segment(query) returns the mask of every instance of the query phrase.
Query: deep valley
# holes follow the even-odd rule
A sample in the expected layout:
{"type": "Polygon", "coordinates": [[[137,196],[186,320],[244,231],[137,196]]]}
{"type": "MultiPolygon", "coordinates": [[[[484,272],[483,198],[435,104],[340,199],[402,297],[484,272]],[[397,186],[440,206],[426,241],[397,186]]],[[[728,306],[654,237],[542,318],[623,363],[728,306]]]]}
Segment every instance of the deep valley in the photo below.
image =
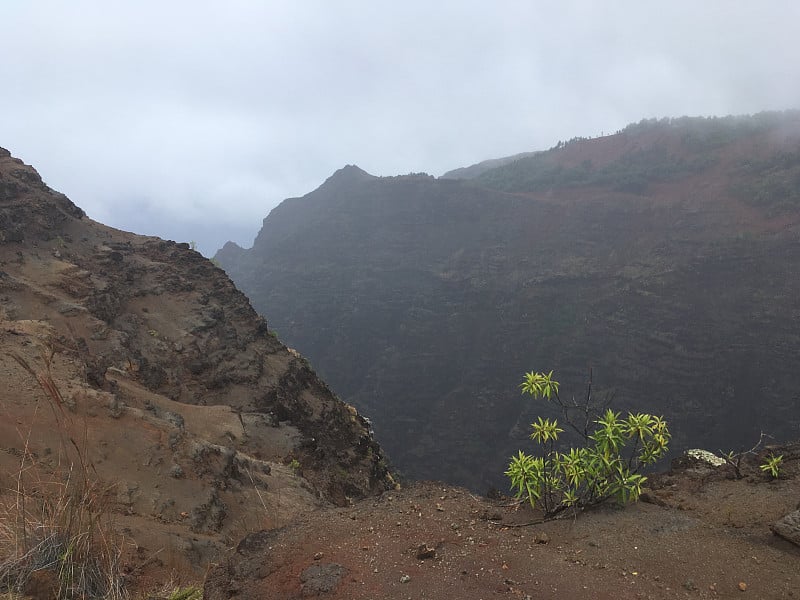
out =
{"type": "Polygon", "coordinates": [[[795,438],[800,430],[797,408],[800,373],[795,365],[800,339],[797,298],[800,293],[798,227],[800,223],[800,115],[790,111],[735,118],[646,120],[610,136],[561,142],[548,151],[475,166],[437,179],[423,174],[378,178],[354,166],[344,167],[307,196],[286,200],[269,214],[251,250],[228,244],[215,257],[287,344],[304,354],[337,394],[372,419],[377,436],[396,468],[413,479],[438,478],[479,491],[506,485],[502,474],[508,455],[527,443],[528,423],[549,407],[520,398],[517,386],[524,371],[553,369],[568,394],[584,395],[591,369],[595,394],[611,394],[617,410],[647,410],[663,415],[673,426],[675,450],[696,446],[725,451],[750,447],[762,431],[778,440],[795,438]]]}

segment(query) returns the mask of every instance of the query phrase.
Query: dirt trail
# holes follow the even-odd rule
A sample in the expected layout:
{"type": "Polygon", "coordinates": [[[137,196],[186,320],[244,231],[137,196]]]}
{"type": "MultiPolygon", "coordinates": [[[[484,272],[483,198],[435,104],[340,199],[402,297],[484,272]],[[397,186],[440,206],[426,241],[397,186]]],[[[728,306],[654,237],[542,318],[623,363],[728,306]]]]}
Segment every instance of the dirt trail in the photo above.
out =
{"type": "Polygon", "coordinates": [[[315,513],[284,529],[249,536],[207,579],[206,599],[297,598],[313,596],[323,587],[329,599],[418,598],[596,598],[600,599],[677,598],[792,598],[800,596],[799,548],[773,534],[768,525],[795,508],[800,495],[800,462],[795,458],[787,462],[784,479],[770,481],[751,465],[744,480],[732,480],[726,469],[683,469],[652,478],[646,501],[624,507],[600,506],[576,517],[521,527],[539,517],[529,508],[510,501],[479,498],[462,489],[435,483],[421,483],[351,507],[315,513]]]}

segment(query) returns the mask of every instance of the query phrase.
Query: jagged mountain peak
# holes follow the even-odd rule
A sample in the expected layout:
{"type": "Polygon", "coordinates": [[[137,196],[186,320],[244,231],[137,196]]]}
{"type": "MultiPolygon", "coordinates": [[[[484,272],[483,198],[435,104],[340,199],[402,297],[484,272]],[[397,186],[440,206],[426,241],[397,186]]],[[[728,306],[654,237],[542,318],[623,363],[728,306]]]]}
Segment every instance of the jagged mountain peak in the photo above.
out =
{"type": "Polygon", "coordinates": [[[218,250],[214,258],[218,260],[220,256],[224,256],[225,260],[229,260],[239,258],[245,251],[242,247],[235,242],[231,241],[227,241],[224,245],[220,250],[218,250]]]}
{"type": "Polygon", "coordinates": [[[348,164],[334,172],[330,177],[328,177],[321,187],[354,183],[371,179],[379,179],[375,176],[370,174],[354,164],[348,164]]]}
{"type": "Polygon", "coordinates": [[[85,215],[84,211],[69,200],[65,195],[52,190],[45,184],[37,171],[31,166],[12,156],[8,150],[0,148],[0,244],[7,242],[16,242],[23,243],[27,240],[50,239],[60,227],[64,227],[71,219],[82,219],[85,215]]]}

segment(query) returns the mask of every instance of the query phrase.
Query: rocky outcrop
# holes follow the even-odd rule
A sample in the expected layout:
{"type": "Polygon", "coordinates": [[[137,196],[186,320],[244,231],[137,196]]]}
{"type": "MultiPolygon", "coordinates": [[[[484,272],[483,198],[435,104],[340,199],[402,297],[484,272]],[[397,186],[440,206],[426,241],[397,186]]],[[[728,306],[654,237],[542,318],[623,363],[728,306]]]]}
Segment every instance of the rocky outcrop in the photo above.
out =
{"type": "Polygon", "coordinates": [[[381,450],[359,412],[339,400],[299,353],[289,351],[222,270],[185,244],[129,234],[92,221],[66,197],[47,188],[35,170],[1,150],[0,155],[0,373],[4,382],[0,395],[2,410],[0,465],[3,473],[14,473],[26,451],[47,463],[48,472],[76,461],[74,448],[82,447],[79,458],[113,488],[114,506],[132,522],[125,525],[144,534],[164,533],[157,543],[199,561],[208,559],[253,517],[257,527],[280,524],[295,514],[329,502],[345,505],[351,499],[382,492],[391,482],[381,450]],[[56,403],[53,412],[36,408],[49,399],[56,403]],[[18,427],[31,428],[28,439],[19,436],[18,427]],[[142,520],[152,519],[155,526],[142,527],[142,520]]]}

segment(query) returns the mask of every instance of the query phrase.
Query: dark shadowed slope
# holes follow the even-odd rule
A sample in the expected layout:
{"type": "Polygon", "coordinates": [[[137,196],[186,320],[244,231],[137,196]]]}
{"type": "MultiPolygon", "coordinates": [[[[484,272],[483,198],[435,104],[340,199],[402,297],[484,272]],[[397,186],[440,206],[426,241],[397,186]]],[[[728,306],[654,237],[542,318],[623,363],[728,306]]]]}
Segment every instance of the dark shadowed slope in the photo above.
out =
{"type": "Polygon", "coordinates": [[[644,122],[609,137],[571,142],[482,173],[469,181],[439,180],[422,175],[377,179],[354,167],[343,168],[310,195],[285,201],[268,216],[252,250],[228,245],[216,256],[259,311],[267,312],[280,337],[307,356],[336,392],[373,419],[377,436],[395,463],[411,477],[444,479],[483,491],[490,485],[505,485],[501,475],[510,452],[527,443],[528,423],[546,408],[521,398],[516,387],[524,370],[554,369],[565,393],[583,394],[589,368],[594,368],[595,394],[615,390],[615,407],[661,412],[671,423],[676,447],[736,448],[752,444],[762,429],[780,438],[798,436],[800,375],[795,362],[800,345],[798,224],[800,220],[800,123],[797,112],[718,120],[684,119],[644,122]]]}

